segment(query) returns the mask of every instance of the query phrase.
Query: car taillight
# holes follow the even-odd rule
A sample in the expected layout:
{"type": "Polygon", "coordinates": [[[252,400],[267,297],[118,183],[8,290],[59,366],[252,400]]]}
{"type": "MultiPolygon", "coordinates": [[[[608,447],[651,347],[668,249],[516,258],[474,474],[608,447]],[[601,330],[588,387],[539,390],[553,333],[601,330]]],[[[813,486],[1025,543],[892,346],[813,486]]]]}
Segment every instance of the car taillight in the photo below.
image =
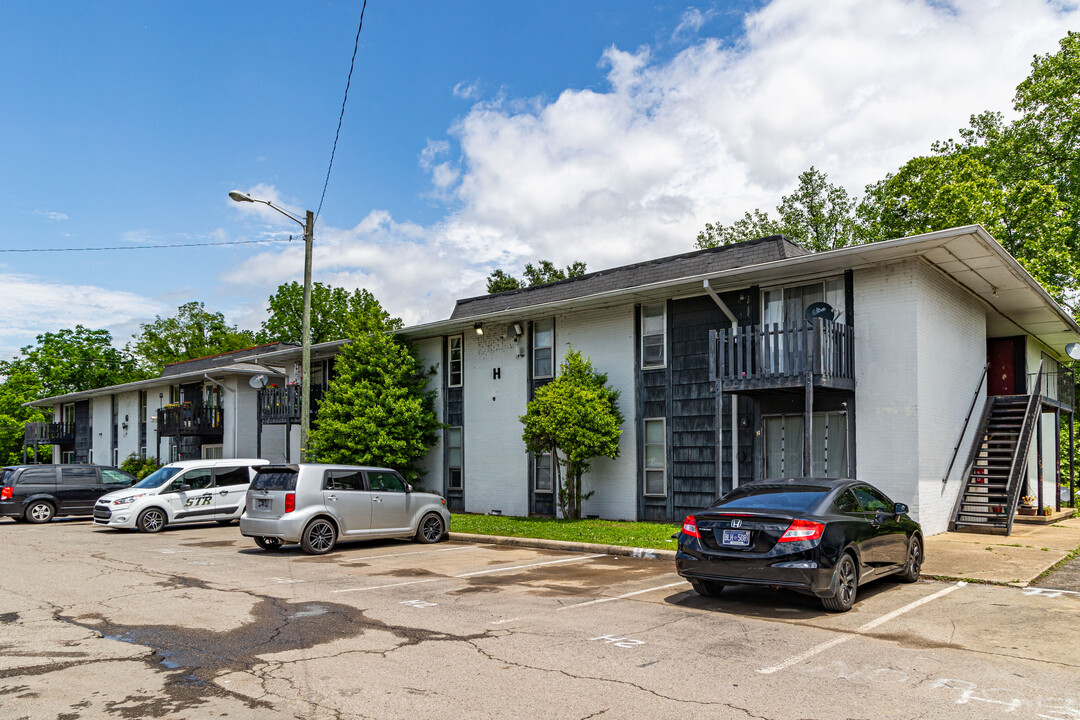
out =
{"type": "Polygon", "coordinates": [[[692,514],[686,517],[682,526],[682,532],[687,535],[700,539],[700,534],[696,524],[696,518],[692,514]]]}
{"type": "Polygon", "coordinates": [[[285,513],[289,513],[295,511],[295,493],[287,493],[285,497],[285,513]]]}
{"type": "Polygon", "coordinates": [[[822,523],[795,518],[777,542],[789,542],[813,540],[819,539],[822,535],[825,525],[822,523]]]}
{"type": "Polygon", "coordinates": [[[3,487],[0,491],[0,500],[10,500],[13,496],[13,488],[9,486],[10,487],[3,487]]]}

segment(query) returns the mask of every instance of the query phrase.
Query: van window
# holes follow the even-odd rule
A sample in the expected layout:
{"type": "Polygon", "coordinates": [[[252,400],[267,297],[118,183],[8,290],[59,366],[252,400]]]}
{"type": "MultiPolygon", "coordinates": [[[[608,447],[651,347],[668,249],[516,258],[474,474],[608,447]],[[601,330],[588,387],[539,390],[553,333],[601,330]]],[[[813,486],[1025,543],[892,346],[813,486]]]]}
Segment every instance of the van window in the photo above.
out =
{"type": "Polygon", "coordinates": [[[133,482],[133,478],[125,473],[117,470],[106,469],[102,469],[102,480],[103,484],[107,485],[128,486],[133,482]]]}
{"type": "Polygon", "coordinates": [[[215,481],[216,487],[246,484],[250,482],[250,476],[249,467],[219,467],[214,469],[215,481]]]}
{"type": "Polygon", "coordinates": [[[10,469],[5,469],[0,472],[0,487],[5,487],[11,484],[16,470],[10,469]]]}
{"type": "Polygon", "coordinates": [[[328,490],[348,490],[361,491],[366,490],[364,483],[362,471],[330,470],[326,472],[325,488],[328,490]]]}
{"type": "Polygon", "coordinates": [[[55,484],[56,478],[55,468],[48,468],[28,468],[23,471],[18,480],[18,484],[22,485],[27,484],[55,484]]]}
{"type": "Polygon", "coordinates": [[[212,477],[212,470],[208,467],[189,470],[173,480],[171,490],[177,492],[182,485],[189,485],[191,490],[199,490],[207,488],[211,485],[212,477]]]}
{"type": "Polygon", "coordinates": [[[395,492],[399,492],[403,493],[405,490],[404,483],[396,474],[389,472],[368,472],[368,479],[372,491],[395,492]]]}
{"type": "Polygon", "coordinates": [[[180,471],[180,468],[173,466],[164,466],[155,471],[133,486],[135,489],[148,489],[160,487],[180,471]]]}
{"type": "Polygon", "coordinates": [[[261,471],[257,473],[251,485],[251,489],[256,490],[279,491],[294,491],[296,487],[297,472],[292,470],[274,470],[272,471],[261,471]]]}
{"type": "Polygon", "coordinates": [[[97,472],[95,468],[91,467],[65,467],[61,469],[62,485],[84,486],[89,485],[97,485],[97,472]]]}

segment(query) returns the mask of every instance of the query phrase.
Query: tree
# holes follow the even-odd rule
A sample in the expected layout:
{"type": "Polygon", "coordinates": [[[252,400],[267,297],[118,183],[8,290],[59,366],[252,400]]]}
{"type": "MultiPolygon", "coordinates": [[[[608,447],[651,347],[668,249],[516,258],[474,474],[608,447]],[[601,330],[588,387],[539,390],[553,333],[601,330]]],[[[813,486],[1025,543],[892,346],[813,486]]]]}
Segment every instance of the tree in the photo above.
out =
{"type": "MultiPolygon", "coordinates": [[[[397,329],[404,326],[399,318],[391,318],[371,293],[364,289],[358,289],[350,293],[347,289],[314,282],[311,293],[311,343],[319,343],[348,338],[350,322],[362,332],[374,332],[389,328],[397,329]]],[[[302,338],[303,284],[295,282],[280,285],[269,299],[270,318],[263,322],[257,339],[260,343],[281,342],[301,344],[302,338]]]]}
{"type": "Polygon", "coordinates": [[[590,471],[592,459],[598,457],[616,458],[619,453],[619,442],[623,417],[618,408],[619,392],[607,385],[607,376],[594,370],[590,360],[571,347],[568,351],[556,378],[537,389],[533,400],[528,403],[526,415],[519,417],[524,426],[523,437],[528,451],[535,453],[551,453],[559,492],[560,509],[564,517],[580,518],[583,500],[587,500],[593,493],[582,493],[582,476],[590,471]]]}
{"type": "Polygon", "coordinates": [[[779,219],[773,220],[768,214],[757,209],[728,226],[718,223],[707,223],[704,230],[697,237],[696,247],[703,249],[773,235],[782,234],[801,242],[804,247],[815,252],[847,246],[854,241],[855,220],[854,215],[855,205],[844,188],[828,183],[827,175],[811,167],[799,175],[798,187],[792,194],[783,196],[776,210],[779,219]]]}
{"type": "Polygon", "coordinates": [[[206,310],[202,302],[193,301],[179,306],[176,316],[163,318],[157,315],[153,322],[142,324],[140,333],[133,336],[133,352],[142,362],[146,368],[158,371],[166,364],[233,351],[256,345],[255,333],[228,324],[222,313],[212,313],[206,310]]]}
{"type": "Polygon", "coordinates": [[[384,466],[397,470],[412,483],[419,484],[423,472],[411,463],[424,456],[437,440],[436,430],[440,427],[435,410],[435,391],[427,389],[430,373],[425,372],[413,349],[397,341],[390,332],[352,332],[350,343],[343,346],[336,360],[334,376],[318,409],[316,422],[309,436],[309,452],[313,462],[384,466]]]}
{"type": "MultiPolygon", "coordinates": [[[[51,420],[51,413],[35,408],[24,408],[22,404],[45,396],[37,377],[24,366],[14,366],[7,364],[0,372],[6,376],[0,386],[0,465],[9,465],[21,463],[25,424],[31,422],[46,422],[51,420]]],[[[51,446],[41,446],[39,450],[39,457],[48,459],[51,452],[51,446]]]]}
{"type": "Polygon", "coordinates": [[[518,279],[498,268],[489,275],[487,282],[487,290],[489,294],[525,288],[580,276],[586,273],[586,262],[576,261],[568,265],[563,269],[556,267],[550,260],[540,260],[537,266],[526,264],[523,279],[518,279]]]}

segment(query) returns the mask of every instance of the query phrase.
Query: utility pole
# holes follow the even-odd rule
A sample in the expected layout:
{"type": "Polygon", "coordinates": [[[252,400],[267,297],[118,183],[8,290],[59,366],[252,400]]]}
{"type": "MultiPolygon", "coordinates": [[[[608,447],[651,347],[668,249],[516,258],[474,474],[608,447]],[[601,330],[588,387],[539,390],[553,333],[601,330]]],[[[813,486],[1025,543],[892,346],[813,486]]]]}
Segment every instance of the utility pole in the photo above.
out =
{"type": "Polygon", "coordinates": [[[310,322],[312,279],[312,256],[314,225],[314,214],[309,209],[306,213],[305,234],[305,257],[302,326],[302,384],[300,454],[300,462],[308,462],[308,448],[311,414],[311,343],[310,322]]]}

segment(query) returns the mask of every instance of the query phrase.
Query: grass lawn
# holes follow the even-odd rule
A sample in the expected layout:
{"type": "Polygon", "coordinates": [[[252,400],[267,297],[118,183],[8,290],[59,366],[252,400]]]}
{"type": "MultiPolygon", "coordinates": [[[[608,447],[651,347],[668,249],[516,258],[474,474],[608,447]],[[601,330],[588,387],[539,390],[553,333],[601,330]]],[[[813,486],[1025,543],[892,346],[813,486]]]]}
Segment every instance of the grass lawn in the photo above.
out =
{"type": "Polygon", "coordinates": [[[452,515],[451,531],[458,532],[498,536],[523,537],[660,549],[676,549],[676,542],[670,537],[679,531],[680,525],[638,522],[626,522],[591,519],[575,520],[463,514],[452,515]]]}

